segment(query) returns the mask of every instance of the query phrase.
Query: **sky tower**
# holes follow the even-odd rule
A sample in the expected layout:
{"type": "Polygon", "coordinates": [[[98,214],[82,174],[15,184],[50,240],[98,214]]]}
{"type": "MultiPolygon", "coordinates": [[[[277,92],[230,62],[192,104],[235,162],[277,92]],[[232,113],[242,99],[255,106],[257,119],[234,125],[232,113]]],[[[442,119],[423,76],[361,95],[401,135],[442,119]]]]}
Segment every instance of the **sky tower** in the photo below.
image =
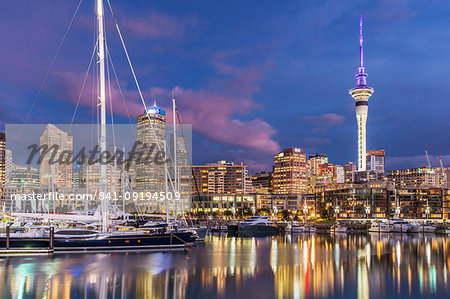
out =
{"type": "Polygon", "coordinates": [[[360,66],[358,69],[358,73],[355,75],[356,79],[356,87],[350,90],[349,92],[354,99],[355,100],[356,116],[358,128],[358,171],[366,171],[366,126],[368,110],[368,100],[371,96],[374,91],[371,87],[367,86],[367,82],[366,81],[367,75],[364,68],[363,61],[363,38],[362,15],[360,17],[360,66]]]}

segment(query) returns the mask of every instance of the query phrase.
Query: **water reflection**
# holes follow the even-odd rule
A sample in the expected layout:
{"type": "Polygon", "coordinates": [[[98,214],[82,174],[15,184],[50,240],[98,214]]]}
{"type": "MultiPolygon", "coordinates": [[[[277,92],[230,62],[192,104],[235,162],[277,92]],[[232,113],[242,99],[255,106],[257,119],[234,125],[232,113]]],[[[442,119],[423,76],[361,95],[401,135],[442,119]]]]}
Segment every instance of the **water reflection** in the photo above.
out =
{"type": "Polygon", "coordinates": [[[2,298],[44,297],[49,298],[96,298],[100,297],[117,298],[135,297],[140,298],[288,298],[329,297],[346,298],[350,297],[367,298],[373,297],[446,296],[450,294],[448,283],[450,263],[449,239],[445,237],[429,236],[393,236],[372,234],[374,235],[352,235],[282,236],[263,238],[228,238],[224,236],[209,236],[204,244],[185,252],[138,254],[57,255],[53,257],[9,258],[0,259],[0,293],[2,298]]]}

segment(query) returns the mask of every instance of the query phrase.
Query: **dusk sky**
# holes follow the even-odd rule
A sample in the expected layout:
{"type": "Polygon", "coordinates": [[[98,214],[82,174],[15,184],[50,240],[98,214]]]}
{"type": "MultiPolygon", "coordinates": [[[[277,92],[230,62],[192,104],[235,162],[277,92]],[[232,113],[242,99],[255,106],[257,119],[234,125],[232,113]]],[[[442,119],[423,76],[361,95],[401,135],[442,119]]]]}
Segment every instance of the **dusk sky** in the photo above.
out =
{"type": "MultiPolygon", "coordinates": [[[[426,166],[425,149],[430,153],[433,167],[439,164],[436,156],[440,152],[446,166],[450,165],[449,115],[450,109],[450,1],[391,1],[188,1],[110,0],[120,26],[148,106],[156,100],[158,105],[169,110],[171,91],[175,90],[181,121],[193,124],[193,159],[195,164],[225,160],[248,163],[251,172],[271,170],[274,155],[282,148],[301,147],[307,154],[326,153],[331,163],[342,164],[357,160],[356,124],[354,102],[348,92],[356,83],[355,78],[359,62],[359,15],[363,14],[365,64],[369,84],[375,91],[369,102],[369,113],[367,127],[367,149],[386,149],[387,169],[426,166]]],[[[79,0],[2,1],[0,12],[0,98],[2,105],[0,112],[1,131],[6,123],[21,124],[25,120],[79,0]]],[[[94,1],[84,0],[53,67],[33,108],[27,123],[70,123],[94,46],[94,1]]],[[[105,7],[107,41],[127,105],[126,110],[114,79],[112,81],[113,107],[116,123],[128,123],[127,109],[133,122],[143,109],[108,9],[105,7]]],[[[93,77],[91,71],[75,119],[75,123],[92,123],[92,93],[93,77]]]]}

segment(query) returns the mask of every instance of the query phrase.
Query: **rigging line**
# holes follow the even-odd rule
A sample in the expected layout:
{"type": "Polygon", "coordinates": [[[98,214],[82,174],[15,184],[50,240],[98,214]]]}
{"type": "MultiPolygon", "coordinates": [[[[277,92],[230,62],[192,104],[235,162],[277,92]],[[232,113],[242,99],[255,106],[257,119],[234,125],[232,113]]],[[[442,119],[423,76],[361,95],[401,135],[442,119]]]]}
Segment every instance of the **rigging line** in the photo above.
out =
{"type": "Polygon", "coordinates": [[[116,147],[115,129],[114,122],[113,112],[112,103],[112,96],[111,89],[110,72],[109,67],[110,55],[109,50],[107,46],[106,37],[106,32],[105,32],[106,58],[106,64],[107,76],[109,93],[110,111],[111,117],[112,133],[114,150],[116,147]]]}
{"type": "Polygon", "coordinates": [[[111,67],[116,80],[116,84],[117,84],[119,91],[121,95],[122,101],[126,111],[128,119],[134,135],[134,137],[136,137],[136,133],[131,119],[130,114],[125,101],[123,93],[121,87],[119,83],[118,77],[115,69],[114,64],[112,60],[112,57],[110,56],[111,67]]]}
{"type": "MultiPolygon", "coordinates": [[[[192,176],[197,194],[199,197],[198,201],[203,209],[205,208],[201,199],[201,195],[197,182],[193,168],[192,161],[192,157],[188,155],[188,160],[191,168],[192,176]]],[[[177,106],[175,109],[178,122],[180,126],[180,130],[182,135],[184,135],[183,127],[181,121],[178,111],[178,110],[177,106]]],[[[189,154],[189,151],[187,143],[187,137],[184,141],[186,149],[186,150],[189,154]]]]}
{"type": "MultiPolygon", "coordinates": [[[[147,114],[148,116],[147,108],[136,75],[129,56],[127,49],[125,44],[119,27],[113,11],[109,0],[107,0],[109,7],[115,23],[115,25],[125,53],[132,73],[133,77],[139,93],[142,103],[147,114]]],[[[161,151],[162,148],[158,141],[156,137],[156,133],[154,129],[153,125],[149,117],[149,123],[152,129],[155,140],[159,151],[161,151]]],[[[171,178],[171,176],[167,167],[164,168],[166,168],[165,172],[166,172],[173,191],[174,190],[175,192],[175,187],[171,178]]],[[[164,153],[166,152],[166,148],[164,148],[164,153]]]]}
{"type": "Polygon", "coordinates": [[[98,41],[97,39],[96,45],[95,43],[94,47],[89,64],[85,74],[84,80],[82,85],[80,93],[78,97],[77,103],[72,117],[68,132],[66,133],[70,133],[77,111],[83,92],[91,66],[92,66],[92,62],[97,48],[98,41]]]}
{"type": "Polygon", "coordinates": [[[109,0],[107,0],[109,7],[115,23],[115,26],[118,32],[119,37],[121,41],[126,56],[132,73],[133,77],[142,101],[144,106],[144,109],[147,110],[147,109],[137,78],[135,74],[133,66],[132,66],[130,58],[126,47],[117,21],[116,19],[109,0]]]}
{"type": "Polygon", "coordinates": [[[46,73],[38,91],[26,116],[24,121],[22,125],[17,138],[16,138],[12,148],[12,152],[14,149],[18,140],[21,136],[23,129],[24,125],[26,124],[28,120],[32,110],[37,100],[40,95],[43,88],[52,68],[60,51],[69,31],[74,20],[78,12],[83,0],[80,0],[72,17],[65,32],[61,41],[54,56],[48,69],[46,73]]]}

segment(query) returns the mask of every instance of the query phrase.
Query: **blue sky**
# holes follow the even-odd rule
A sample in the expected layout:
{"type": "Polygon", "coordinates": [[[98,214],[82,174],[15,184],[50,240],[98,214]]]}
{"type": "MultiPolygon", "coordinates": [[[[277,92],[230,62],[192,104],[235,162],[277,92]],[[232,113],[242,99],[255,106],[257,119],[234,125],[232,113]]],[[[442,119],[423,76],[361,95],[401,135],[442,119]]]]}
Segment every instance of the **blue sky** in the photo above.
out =
{"type": "MultiPolygon", "coordinates": [[[[356,160],[356,125],[353,101],[347,91],[354,86],[359,59],[359,14],[364,16],[365,64],[369,83],[375,90],[369,104],[367,149],[386,149],[388,169],[426,165],[425,150],[430,153],[433,165],[438,165],[437,152],[442,155],[447,166],[450,162],[450,141],[449,136],[450,94],[448,70],[450,66],[450,3],[443,1],[216,1],[123,1],[111,0],[147,102],[151,103],[156,99],[160,106],[169,108],[171,91],[175,90],[182,121],[193,125],[193,157],[196,164],[224,159],[248,164],[251,171],[270,170],[274,156],[281,148],[300,147],[310,154],[326,153],[332,163],[342,164],[356,160]]],[[[1,124],[21,123],[30,108],[78,1],[18,1],[1,3],[0,16],[0,76],[1,124]]],[[[70,123],[94,45],[94,1],[84,0],[27,123],[70,123]]],[[[108,10],[106,14],[108,44],[131,119],[143,110],[108,10]]],[[[76,123],[90,123],[92,119],[92,76],[89,75],[76,118],[76,123]]],[[[112,84],[115,122],[128,123],[128,116],[114,80],[112,84]]]]}

